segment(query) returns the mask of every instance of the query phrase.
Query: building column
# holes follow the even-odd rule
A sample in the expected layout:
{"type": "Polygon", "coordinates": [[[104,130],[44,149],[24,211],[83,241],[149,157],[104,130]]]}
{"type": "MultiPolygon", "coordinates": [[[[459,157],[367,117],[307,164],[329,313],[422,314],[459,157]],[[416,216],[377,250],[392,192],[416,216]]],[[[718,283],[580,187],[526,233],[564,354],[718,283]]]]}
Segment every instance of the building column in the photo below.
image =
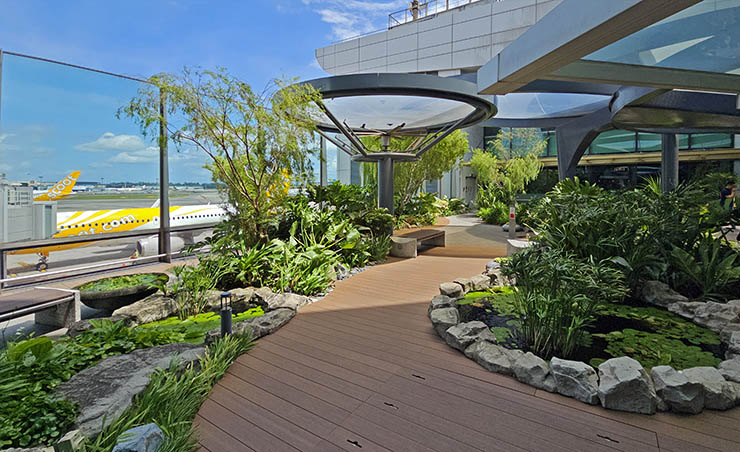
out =
{"type": "Polygon", "coordinates": [[[678,136],[675,134],[662,134],[661,172],[661,190],[665,193],[673,190],[677,187],[679,178],[678,136]]]}
{"type": "Polygon", "coordinates": [[[381,208],[386,208],[389,214],[394,215],[393,196],[394,189],[393,185],[394,181],[393,161],[390,157],[385,157],[378,161],[378,206],[381,208]]]}

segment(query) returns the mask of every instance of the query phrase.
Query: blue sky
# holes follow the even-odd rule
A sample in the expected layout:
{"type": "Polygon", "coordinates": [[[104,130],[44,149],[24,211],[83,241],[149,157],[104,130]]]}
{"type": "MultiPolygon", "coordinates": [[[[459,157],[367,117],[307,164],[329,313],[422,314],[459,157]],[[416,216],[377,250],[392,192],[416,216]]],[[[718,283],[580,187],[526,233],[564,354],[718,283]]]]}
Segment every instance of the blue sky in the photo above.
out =
{"type": "MultiPolygon", "coordinates": [[[[66,2],[29,0],[0,0],[0,49],[32,55],[141,78],[161,72],[178,72],[183,66],[224,67],[259,90],[275,77],[287,76],[308,79],[325,75],[315,61],[314,50],[336,40],[380,29],[387,25],[387,14],[404,7],[407,1],[315,0],[127,0],[110,1],[72,0],[66,2]]],[[[3,67],[2,101],[0,113],[0,170],[12,180],[42,179],[48,181],[60,179],[72,170],[79,169],[83,180],[128,181],[157,180],[156,150],[130,121],[115,119],[115,111],[137,91],[136,82],[6,55],[3,67]]],[[[171,154],[171,181],[209,181],[208,173],[202,169],[203,156],[193,151],[171,154]]]]}

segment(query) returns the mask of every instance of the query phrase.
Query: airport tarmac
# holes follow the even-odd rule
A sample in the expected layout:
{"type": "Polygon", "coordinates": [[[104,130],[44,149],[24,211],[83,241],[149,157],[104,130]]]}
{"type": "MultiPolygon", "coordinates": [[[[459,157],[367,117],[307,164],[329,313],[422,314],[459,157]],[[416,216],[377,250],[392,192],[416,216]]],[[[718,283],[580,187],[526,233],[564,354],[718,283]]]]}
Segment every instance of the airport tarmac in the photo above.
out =
{"type": "MultiPolygon", "coordinates": [[[[127,208],[147,208],[152,206],[157,200],[159,196],[158,192],[87,192],[72,195],[58,202],[57,211],[62,212],[89,210],[118,209],[127,208]]],[[[224,203],[221,195],[215,190],[183,191],[173,189],[170,193],[170,206],[185,206],[203,204],[211,204],[218,205],[224,203]]]]}

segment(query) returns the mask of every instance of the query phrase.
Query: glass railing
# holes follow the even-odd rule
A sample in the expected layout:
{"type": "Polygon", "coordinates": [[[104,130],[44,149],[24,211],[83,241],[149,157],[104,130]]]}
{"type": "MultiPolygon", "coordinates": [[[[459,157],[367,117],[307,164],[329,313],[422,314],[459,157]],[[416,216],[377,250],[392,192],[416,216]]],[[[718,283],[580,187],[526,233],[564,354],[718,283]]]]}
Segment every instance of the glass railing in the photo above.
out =
{"type": "MultiPolygon", "coordinates": [[[[396,26],[449,10],[480,1],[481,0],[432,0],[425,2],[411,2],[411,6],[405,9],[389,14],[389,19],[388,28],[390,29],[396,26]]],[[[500,2],[505,0],[496,0],[500,2]]]]}

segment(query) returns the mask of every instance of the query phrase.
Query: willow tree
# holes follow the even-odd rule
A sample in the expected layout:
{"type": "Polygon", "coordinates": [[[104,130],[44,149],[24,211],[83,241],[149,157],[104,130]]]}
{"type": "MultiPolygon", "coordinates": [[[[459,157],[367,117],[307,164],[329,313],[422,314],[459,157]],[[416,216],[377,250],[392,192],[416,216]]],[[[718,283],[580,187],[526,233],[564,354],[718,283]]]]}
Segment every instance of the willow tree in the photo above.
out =
{"type": "Polygon", "coordinates": [[[542,166],[539,157],[546,148],[547,142],[537,129],[517,128],[515,129],[502,129],[497,136],[489,145],[486,151],[475,150],[470,164],[477,177],[479,187],[479,207],[486,207],[480,205],[481,198],[488,198],[487,202],[494,201],[507,205],[513,205],[518,194],[523,193],[527,184],[537,178],[542,166]]]}
{"type": "MultiPolygon", "coordinates": [[[[394,162],[394,193],[400,210],[410,202],[426,180],[433,180],[440,179],[444,172],[450,171],[458,160],[463,157],[468,148],[467,133],[456,130],[422,155],[419,160],[411,162],[394,162]]],[[[404,152],[417,137],[409,137],[407,138],[392,138],[389,151],[404,152]]],[[[366,137],[362,139],[370,149],[379,149],[381,145],[380,137],[366,137]]]]}
{"type": "Polygon", "coordinates": [[[291,180],[305,177],[310,167],[310,144],[315,126],[310,118],[321,95],[308,85],[296,85],[284,80],[275,80],[262,93],[257,93],[247,84],[222,69],[214,71],[186,69],[180,74],[162,74],[154,76],[119,113],[135,119],[145,133],[159,133],[160,122],[165,123],[168,134],[177,145],[199,149],[208,157],[206,166],[212,173],[212,178],[226,194],[231,218],[245,237],[256,240],[265,235],[269,215],[285,196],[291,180]],[[165,98],[168,121],[159,104],[165,98]]]}

